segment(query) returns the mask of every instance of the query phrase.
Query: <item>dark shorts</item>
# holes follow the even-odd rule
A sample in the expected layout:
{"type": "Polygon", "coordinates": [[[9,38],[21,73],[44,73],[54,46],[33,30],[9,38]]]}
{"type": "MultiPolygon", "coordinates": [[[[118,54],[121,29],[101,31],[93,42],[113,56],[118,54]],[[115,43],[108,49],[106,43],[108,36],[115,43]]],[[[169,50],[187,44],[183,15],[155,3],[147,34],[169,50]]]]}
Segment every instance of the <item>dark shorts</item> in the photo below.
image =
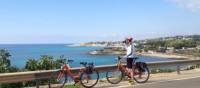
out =
{"type": "Polygon", "coordinates": [[[127,58],[127,68],[133,69],[132,68],[132,66],[134,58],[127,58]]]}

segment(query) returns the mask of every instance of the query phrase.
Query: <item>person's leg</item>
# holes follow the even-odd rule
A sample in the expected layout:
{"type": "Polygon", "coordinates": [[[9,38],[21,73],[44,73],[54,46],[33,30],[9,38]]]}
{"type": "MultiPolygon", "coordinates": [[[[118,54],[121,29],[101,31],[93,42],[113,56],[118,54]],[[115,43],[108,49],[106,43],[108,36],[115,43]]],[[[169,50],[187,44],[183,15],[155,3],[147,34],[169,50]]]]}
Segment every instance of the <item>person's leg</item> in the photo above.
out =
{"type": "Polygon", "coordinates": [[[132,67],[133,63],[132,65],[133,61],[133,58],[127,58],[127,71],[130,73],[131,77],[132,78],[133,78],[133,74],[132,67]]]}
{"type": "Polygon", "coordinates": [[[133,77],[133,72],[132,68],[133,62],[133,58],[127,58],[127,70],[130,74],[129,73],[130,79],[129,80],[129,84],[132,85],[134,84],[133,77]]]}

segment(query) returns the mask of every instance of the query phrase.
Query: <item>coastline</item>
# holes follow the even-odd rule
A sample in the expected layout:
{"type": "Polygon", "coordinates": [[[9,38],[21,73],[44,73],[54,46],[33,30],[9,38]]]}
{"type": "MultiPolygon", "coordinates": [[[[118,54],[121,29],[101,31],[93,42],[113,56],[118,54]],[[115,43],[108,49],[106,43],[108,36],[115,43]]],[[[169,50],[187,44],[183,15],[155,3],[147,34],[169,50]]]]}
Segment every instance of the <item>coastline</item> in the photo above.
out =
{"type": "MultiPolygon", "coordinates": [[[[104,47],[104,49],[98,50],[96,50],[88,52],[89,55],[125,55],[125,50],[121,47],[115,47],[113,46],[109,47],[104,44],[87,43],[81,43],[79,44],[73,44],[69,46],[74,47],[79,47],[83,46],[96,47],[104,47]]],[[[166,53],[152,52],[141,52],[143,53],[136,52],[138,56],[139,55],[145,56],[156,57],[165,58],[175,60],[191,60],[200,59],[200,57],[196,57],[191,55],[187,55],[172,53],[168,54],[170,53],[166,53]]]]}
{"type": "Polygon", "coordinates": [[[78,43],[74,44],[67,45],[65,46],[72,47],[106,47],[106,45],[105,44],[101,44],[87,43],[78,43]]]}
{"type": "MultiPolygon", "coordinates": [[[[141,52],[143,53],[136,52],[136,55],[148,56],[153,57],[157,57],[170,59],[175,60],[193,60],[200,59],[200,57],[195,57],[190,55],[186,55],[173,53],[174,54],[163,53],[159,53],[157,52],[153,53],[141,52]]],[[[91,51],[87,54],[94,55],[125,55],[125,52],[123,51],[119,51],[105,50],[97,50],[95,51],[91,51]]]]}

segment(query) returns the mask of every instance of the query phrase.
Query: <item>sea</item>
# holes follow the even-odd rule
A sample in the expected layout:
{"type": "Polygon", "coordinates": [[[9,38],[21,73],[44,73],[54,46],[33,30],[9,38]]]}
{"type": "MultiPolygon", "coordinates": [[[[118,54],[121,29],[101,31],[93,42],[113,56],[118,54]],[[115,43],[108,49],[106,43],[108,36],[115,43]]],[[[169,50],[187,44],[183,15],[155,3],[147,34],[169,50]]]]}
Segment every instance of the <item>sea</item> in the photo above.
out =
{"type": "MultiPolygon", "coordinates": [[[[92,62],[96,65],[95,66],[101,65],[105,65],[114,64],[118,62],[116,61],[117,55],[92,55],[88,54],[88,52],[99,49],[103,48],[101,47],[71,47],[70,44],[1,44],[0,47],[0,49],[6,49],[11,55],[10,59],[12,66],[15,66],[19,68],[24,68],[25,66],[26,61],[29,59],[34,59],[38,60],[39,59],[41,55],[48,55],[52,56],[56,59],[63,55],[67,58],[73,60],[75,61],[69,65],[72,67],[81,67],[80,62],[92,62]]],[[[168,61],[171,59],[157,57],[141,56],[140,55],[138,61],[150,62],[159,61],[168,61]]]]}

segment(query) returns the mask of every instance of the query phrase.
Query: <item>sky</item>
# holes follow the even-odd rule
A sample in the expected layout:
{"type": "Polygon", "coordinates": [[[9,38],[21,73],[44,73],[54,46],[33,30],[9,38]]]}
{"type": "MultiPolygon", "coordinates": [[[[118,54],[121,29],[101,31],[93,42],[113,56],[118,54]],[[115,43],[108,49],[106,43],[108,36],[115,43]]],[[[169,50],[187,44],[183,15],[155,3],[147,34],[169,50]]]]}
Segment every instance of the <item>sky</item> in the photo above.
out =
{"type": "Polygon", "coordinates": [[[0,0],[0,44],[13,44],[52,43],[74,43],[96,41],[115,41],[122,40],[126,37],[132,37],[136,40],[151,38],[180,35],[200,34],[200,0],[0,0]]]}

